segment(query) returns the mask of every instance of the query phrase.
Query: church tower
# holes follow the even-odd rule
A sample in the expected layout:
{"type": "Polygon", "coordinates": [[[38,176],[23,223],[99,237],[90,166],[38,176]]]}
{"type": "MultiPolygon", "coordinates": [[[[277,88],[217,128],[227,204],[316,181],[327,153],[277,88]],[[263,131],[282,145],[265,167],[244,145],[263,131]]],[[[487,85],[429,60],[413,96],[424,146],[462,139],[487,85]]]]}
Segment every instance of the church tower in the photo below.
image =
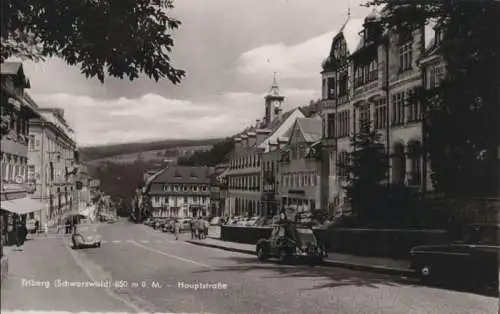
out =
{"type": "Polygon", "coordinates": [[[278,86],[276,75],[277,74],[275,71],[273,81],[271,88],[269,92],[265,97],[265,125],[269,127],[270,123],[280,116],[283,110],[283,102],[285,97],[280,94],[279,85],[278,86]]]}

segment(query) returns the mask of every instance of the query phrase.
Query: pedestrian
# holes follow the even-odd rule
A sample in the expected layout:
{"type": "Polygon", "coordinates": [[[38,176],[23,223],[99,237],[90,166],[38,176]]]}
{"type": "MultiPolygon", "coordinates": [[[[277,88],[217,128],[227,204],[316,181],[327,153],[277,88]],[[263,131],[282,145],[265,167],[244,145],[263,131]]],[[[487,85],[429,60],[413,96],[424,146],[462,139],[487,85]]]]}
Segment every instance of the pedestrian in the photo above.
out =
{"type": "Polygon", "coordinates": [[[17,250],[21,251],[23,250],[22,246],[23,246],[28,232],[26,226],[26,222],[21,219],[19,219],[17,224],[16,227],[16,244],[17,250]]]}
{"type": "Polygon", "coordinates": [[[177,241],[179,238],[180,229],[181,225],[180,227],[180,223],[176,218],[174,225],[174,233],[177,241]]]}
{"type": "Polygon", "coordinates": [[[35,220],[35,234],[39,234],[40,232],[40,222],[37,218],[37,220],[35,220]]]}
{"type": "Polygon", "coordinates": [[[205,220],[204,223],[204,238],[207,238],[208,237],[208,233],[210,225],[209,221],[207,220],[205,220]]]}
{"type": "Polygon", "coordinates": [[[46,221],[44,224],[44,230],[43,230],[46,238],[48,235],[48,225],[46,221]]]}
{"type": "Polygon", "coordinates": [[[194,239],[195,237],[195,224],[193,220],[191,220],[190,219],[189,224],[191,235],[191,239],[194,239]]]}

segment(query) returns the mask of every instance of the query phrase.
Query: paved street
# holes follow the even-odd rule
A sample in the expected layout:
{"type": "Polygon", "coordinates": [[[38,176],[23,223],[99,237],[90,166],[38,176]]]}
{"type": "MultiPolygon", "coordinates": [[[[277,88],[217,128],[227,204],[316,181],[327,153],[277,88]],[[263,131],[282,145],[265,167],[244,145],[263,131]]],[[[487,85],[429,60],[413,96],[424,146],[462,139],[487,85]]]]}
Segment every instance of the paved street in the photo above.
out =
{"type": "Polygon", "coordinates": [[[498,313],[498,300],[491,296],[422,286],[413,280],[393,276],[328,267],[284,266],[272,262],[259,264],[254,256],[198,246],[184,242],[188,236],[184,234],[178,242],[172,235],[156,232],[148,227],[121,221],[112,225],[101,225],[99,229],[104,241],[101,248],[74,251],[69,249],[66,240],[61,238],[37,239],[27,242],[23,252],[9,252],[10,265],[9,276],[2,289],[1,310],[51,310],[84,311],[201,313],[326,313],[423,313],[427,314],[438,313],[498,313]],[[110,281],[117,284],[111,289],[92,287],[57,288],[52,285],[56,279],[72,281],[110,281]],[[23,288],[20,281],[24,278],[51,282],[51,288],[23,288]],[[209,287],[200,287],[196,291],[194,284],[213,284],[209,287]]]}

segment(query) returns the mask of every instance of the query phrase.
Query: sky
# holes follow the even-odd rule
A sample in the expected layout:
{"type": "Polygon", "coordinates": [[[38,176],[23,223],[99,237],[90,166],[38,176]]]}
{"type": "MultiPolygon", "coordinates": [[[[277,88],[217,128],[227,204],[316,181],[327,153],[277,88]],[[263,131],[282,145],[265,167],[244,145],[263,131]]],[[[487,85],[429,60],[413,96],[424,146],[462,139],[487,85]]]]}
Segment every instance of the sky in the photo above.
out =
{"type": "Polygon", "coordinates": [[[365,0],[176,0],[171,14],[183,23],[173,35],[175,45],[172,57],[173,66],[187,71],[187,75],[179,85],[173,85],[167,80],[157,82],[144,78],[134,81],[106,78],[103,85],[96,79],[88,79],[75,67],[70,67],[57,58],[40,63],[25,62],[24,67],[31,83],[31,88],[28,92],[40,107],[58,107],[64,109],[66,118],[75,131],[75,136],[79,146],[89,146],[161,139],[195,139],[231,136],[262,118],[264,111],[264,95],[268,92],[276,71],[282,94],[286,97],[284,107],[288,109],[307,104],[311,100],[320,98],[321,84],[321,62],[327,57],[333,37],[345,21],[349,6],[353,18],[363,18],[371,10],[360,6],[365,0]]]}

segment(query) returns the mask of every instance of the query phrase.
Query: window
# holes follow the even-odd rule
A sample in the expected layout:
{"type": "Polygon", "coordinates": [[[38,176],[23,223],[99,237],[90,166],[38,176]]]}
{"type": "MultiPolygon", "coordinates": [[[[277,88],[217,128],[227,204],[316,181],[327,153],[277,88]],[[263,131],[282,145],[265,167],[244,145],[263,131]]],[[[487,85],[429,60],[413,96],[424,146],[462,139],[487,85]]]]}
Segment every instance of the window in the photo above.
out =
{"type": "Polygon", "coordinates": [[[348,160],[349,156],[347,152],[340,152],[338,156],[337,171],[338,169],[337,173],[340,178],[345,180],[348,176],[348,160]]]}
{"type": "Polygon", "coordinates": [[[198,202],[198,196],[193,196],[193,202],[196,203],[198,202]]]}
{"type": "Polygon", "coordinates": [[[27,176],[28,180],[34,180],[35,178],[35,166],[33,165],[29,165],[28,168],[28,172],[27,176]]]}
{"type": "Polygon", "coordinates": [[[35,150],[35,135],[29,135],[29,150],[31,151],[35,150]]]}
{"type": "Polygon", "coordinates": [[[186,196],[184,196],[184,203],[188,203],[188,197],[186,196]]]}
{"type": "Polygon", "coordinates": [[[357,65],[355,68],[354,86],[354,87],[358,87],[363,85],[364,84],[363,77],[363,69],[362,65],[357,65]]]}
{"type": "Polygon", "coordinates": [[[350,129],[350,112],[349,110],[345,110],[338,113],[338,129],[336,133],[338,134],[338,137],[344,137],[349,135],[350,129]]]}
{"type": "Polygon", "coordinates": [[[331,77],[327,79],[327,99],[332,100],[330,99],[335,99],[335,79],[332,77],[331,77]]]}
{"type": "Polygon", "coordinates": [[[363,104],[359,109],[359,132],[364,127],[370,128],[370,108],[369,104],[363,104]]]}
{"type": "Polygon", "coordinates": [[[336,117],[334,113],[330,113],[328,114],[327,115],[327,138],[335,138],[335,119],[336,117]]]}
{"type": "Polygon", "coordinates": [[[347,96],[348,92],[348,73],[346,72],[340,74],[340,79],[338,89],[338,93],[340,97],[345,96],[347,96]]]}
{"type": "Polygon", "coordinates": [[[387,126],[387,108],[386,104],[385,99],[383,100],[376,101],[375,108],[374,125],[375,129],[379,129],[384,128],[387,126]]]}
{"type": "Polygon", "coordinates": [[[376,81],[378,78],[378,70],[377,61],[373,59],[369,66],[368,82],[376,81]]]}
{"type": "Polygon", "coordinates": [[[314,171],[311,175],[311,186],[316,186],[317,182],[316,172],[315,174],[314,171]]]}
{"type": "Polygon", "coordinates": [[[422,117],[421,116],[421,107],[419,102],[415,99],[413,99],[414,96],[416,91],[415,90],[411,90],[411,91],[407,93],[407,99],[408,117],[408,121],[411,122],[420,121],[422,117]]]}
{"type": "Polygon", "coordinates": [[[444,79],[445,75],[445,70],[444,66],[440,65],[438,66],[433,66],[429,68],[428,73],[428,88],[431,89],[439,86],[442,80],[444,79]]]}
{"type": "Polygon", "coordinates": [[[306,156],[306,149],[305,145],[301,144],[298,148],[299,152],[299,159],[304,159],[306,156]]]}
{"type": "Polygon", "coordinates": [[[404,72],[412,69],[413,58],[412,53],[412,41],[409,41],[399,46],[399,72],[404,72]]]}
{"type": "Polygon", "coordinates": [[[393,94],[392,97],[392,125],[397,126],[395,125],[400,125],[404,124],[405,114],[405,105],[404,92],[400,92],[402,93],[393,94]]]}

